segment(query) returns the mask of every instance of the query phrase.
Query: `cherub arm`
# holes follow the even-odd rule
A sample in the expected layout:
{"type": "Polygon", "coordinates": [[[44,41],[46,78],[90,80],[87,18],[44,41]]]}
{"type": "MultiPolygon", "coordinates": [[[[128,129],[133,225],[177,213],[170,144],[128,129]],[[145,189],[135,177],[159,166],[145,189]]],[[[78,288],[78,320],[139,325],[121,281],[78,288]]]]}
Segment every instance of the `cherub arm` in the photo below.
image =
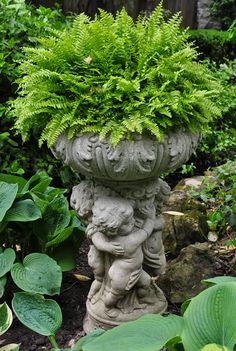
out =
{"type": "Polygon", "coordinates": [[[95,232],[91,237],[91,239],[96,248],[100,251],[102,251],[107,252],[116,256],[123,256],[124,254],[124,250],[122,246],[117,242],[111,241],[113,242],[109,241],[108,240],[104,234],[100,232],[95,232]]]}

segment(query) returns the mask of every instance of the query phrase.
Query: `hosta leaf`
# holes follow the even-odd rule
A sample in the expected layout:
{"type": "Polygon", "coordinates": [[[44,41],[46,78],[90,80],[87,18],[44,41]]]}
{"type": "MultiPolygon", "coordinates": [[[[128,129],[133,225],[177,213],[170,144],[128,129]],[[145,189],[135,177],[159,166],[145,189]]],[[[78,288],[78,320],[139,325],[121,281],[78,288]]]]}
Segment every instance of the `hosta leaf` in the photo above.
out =
{"type": "Polygon", "coordinates": [[[220,345],[214,344],[209,344],[207,345],[200,350],[202,351],[232,351],[228,348],[220,345]]]}
{"type": "Polygon", "coordinates": [[[0,347],[0,351],[19,351],[20,349],[20,344],[10,344],[2,347],[0,347]]]}
{"type": "Polygon", "coordinates": [[[22,188],[22,193],[26,193],[29,191],[33,192],[37,192],[37,191],[41,193],[45,192],[52,180],[47,174],[41,173],[37,173],[31,177],[26,183],[23,189],[22,188]]]}
{"type": "Polygon", "coordinates": [[[63,195],[57,198],[56,198],[50,203],[46,206],[42,215],[42,219],[37,221],[35,224],[34,229],[35,234],[42,240],[47,242],[54,239],[57,234],[69,225],[71,216],[68,207],[68,203],[66,199],[63,195]]]}
{"type": "Polygon", "coordinates": [[[53,246],[57,246],[68,238],[72,233],[74,229],[71,225],[70,227],[68,227],[59,232],[57,236],[52,240],[50,241],[46,244],[46,248],[53,246]]]}
{"type": "Polygon", "coordinates": [[[39,218],[41,218],[41,212],[31,199],[27,199],[25,200],[19,201],[14,204],[11,209],[7,212],[5,217],[4,220],[9,221],[17,221],[22,222],[33,221],[39,218]]]}
{"type": "Polygon", "coordinates": [[[59,294],[62,278],[62,273],[60,268],[54,260],[45,254],[37,253],[33,253],[26,256],[23,261],[23,264],[19,263],[15,263],[12,268],[11,271],[12,278],[16,285],[23,290],[29,292],[51,295],[59,294]]]}
{"type": "Polygon", "coordinates": [[[51,254],[51,256],[55,259],[57,263],[61,268],[62,272],[68,271],[74,268],[75,268],[76,262],[76,248],[72,240],[69,239],[62,244],[54,248],[51,254]]]}
{"type": "Polygon", "coordinates": [[[11,309],[10,309],[6,303],[4,303],[0,305],[0,336],[6,332],[11,325],[12,323],[13,318],[11,309]]]}
{"type": "Polygon", "coordinates": [[[98,329],[94,331],[83,337],[78,340],[72,350],[75,351],[83,351],[83,347],[88,343],[92,341],[106,332],[102,329],[98,329]]]}
{"type": "Polygon", "coordinates": [[[16,196],[18,189],[18,185],[16,184],[9,184],[5,182],[0,181],[0,222],[2,221],[6,213],[12,205],[16,196]]]}
{"type": "Polygon", "coordinates": [[[0,181],[2,181],[8,183],[14,184],[18,184],[18,192],[21,192],[22,189],[26,183],[26,180],[23,178],[19,176],[7,174],[0,173],[0,181]]]}
{"type": "Polygon", "coordinates": [[[0,278],[0,299],[3,295],[5,290],[5,287],[7,280],[6,276],[4,276],[0,278]]]}
{"type": "Polygon", "coordinates": [[[192,300],[184,315],[185,326],[181,337],[186,351],[198,351],[206,345],[208,344],[215,343],[219,345],[225,346],[232,350],[236,342],[236,303],[235,305],[236,297],[236,283],[231,282],[226,284],[218,284],[202,292],[192,300]]]}
{"type": "Polygon", "coordinates": [[[41,295],[24,292],[14,293],[14,297],[12,301],[12,305],[14,312],[19,320],[26,326],[30,329],[42,335],[48,336],[55,335],[56,332],[60,327],[62,323],[62,315],[61,310],[59,306],[54,300],[46,299],[41,295]]]}
{"type": "Polygon", "coordinates": [[[183,318],[178,316],[172,315],[165,317],[158,315],[150,315],[146,315],[135,321],[126,323],[104,333],[93,341],[89,342],[83,346],[83,351],[135,351],[155,351],[159,350],[171,339],[181,334],[181,332],[183,325],[183,318]]]}
{"type": "Polygon", "coordinates": [[[1,252],[0,253],[0,277],[3,277],[12,267],[16,257],[14,249],[8,248],[1,252]]]}
{"type": "Polygon", "coordinates": [[[211,278],[203,280],[202,279],[202,283],[206,283],[205,284],[210,286],[218,284],[226,283],[231,282],[235,282],[236,284],[236,277],[228,276],[219,276],[217,277],[211,278]]]}

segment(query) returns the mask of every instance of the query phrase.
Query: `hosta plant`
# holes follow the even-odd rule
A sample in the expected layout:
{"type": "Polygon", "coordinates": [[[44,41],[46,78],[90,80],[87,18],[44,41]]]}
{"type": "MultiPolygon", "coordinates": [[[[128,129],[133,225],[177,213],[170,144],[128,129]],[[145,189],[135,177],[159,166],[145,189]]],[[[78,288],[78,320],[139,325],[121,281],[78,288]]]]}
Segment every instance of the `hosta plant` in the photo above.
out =
{"type": "MultiPolygon", "coordinates": [[[[12,323],[13,319],[12,311],[11,310],[6,303],[4,303],[0,305],[0,336],[1,336],[8,330],[12,323]]],[[[9,344],[2,347],[0,347],[0,351],[18,351],[19,349],[19,345],[17,344],[9,344]]]]}
{"type": "Polygon", "coordinates": [[[212,278],[204,281],[210,287],[202,292],[197,296],[185,302],[182,307],[183,316],[170,315],[166,317],[159,315],[146,315],[135,321],[125,323],[106,332],[102,329],[98,329],[84,337],[80,338],[72,348],[60,349],[56,342],[55,335],[62,322],[60,308],[51,300],[46,300],[42,297],[27,293],[17,293],[13,300],[13,309],[20,321],[34,331],[40,334],[48,336],[54,348],[50,351],[125,351],[153,351],[164,350],[175,351],[179,350],[188,351],[235,351],[236,345],[236,332],[235,328],[236,320],[236,309],[235,305],[236,291],[236,277],[225,276],[212,278]],[[35,312],[34,315],[25,307],[33,307],[35,312]]]}
{"type": "Polygon", "coordinates": [[[74,266],[76,250],[81,243],[84,236],[83,229],[80,222],[77,218],[75,212],[70,210],[68,201],[64,194],[65,190],[49,186],[52,180],[46,173],[37,173],[27,181],[22,177],[3,174],[0,174],[0,248],[3,244],[7,247],[19,247],[18,254],[23,259],[26,254],[34,251],[46,253],[55,258],[59,263],[63,270],[71,270],[74,266]]]}
{"type": "MultiPolygon", "coordinates": [[[[45,299],[41,294],[54,295],[59,294],[62,280],[62,273],[60,268],[54,260],[45,254],[37,253],[33,253],[25,257],[23,263],[14,263],[16,256],[13,249],[10,248],[0,251],[0,281],[7,276],[10,271],[13,282],[24,291],[15,293],[12,303],[13,310],[21,322],[33,330],[43,335],[47,335],[54,346],[55,332],[61,326],[62,320],[62,315],[59,305],[53,300],[45,299]],[[43,321],[43,326],[40,327],[43,321]]],[[[0,307],[0,335],[6,332],[10,326],[13,320],[12,311],[5,302],[0,307]]],[[[0,348],[0,351],[15,351],[19,350],[19,345],[15,344],[11,344],[0,348]]]]}
{"type": "Polygon", "coordinates": [[[149,18],[139,18],[136,22],[123,10],[114,17],[103,11],[93,21],[83,14],[77,17],[72,28],[40,40],[41,47],[26,49],[26,58],[20,68],[23,77],[19,80],[19,96],[13,104],[12,114],[16,116],[15,126],[25,140],[31,131],[40,135],[40,145],[45,141],[51,147],[60,135],[66,131],[69,139],[79,132],[99,132],[101,139],[106,135],[110,135],[110,140],[115,146],[124,136],[132,137],[132,133],[140,133],[148,132],[154,135],[160,140],[167,131],[184,128],[194,131],[203,129],[207,123],[221,114],[216,102],[221,89],[206,67],[195,61],[198,55],[194,47],[187,41],[188,33],[180,28],[181,18],[179,14],[174,15],[168,22],[164,21],[162,5],[159,5],[149,18]]]}
{"type": "Polygon", "coordinates": [[[155,351],[164,349],[172,351],[176,350],[195,351],[215,351],[219,350],[234,351],[236,346],[236,308],[235,304],[236,292],[236,277],[218,277],[205,282],[213,286],[202,292],[185,305],[185,311],[183,316],[170,315],[166,317],[158,315],[146,315],[135,321],[129,322],[104,333],[96,338],[83,344],[83,339],[80,340],[80,351],[134,351],[155,351]]]}

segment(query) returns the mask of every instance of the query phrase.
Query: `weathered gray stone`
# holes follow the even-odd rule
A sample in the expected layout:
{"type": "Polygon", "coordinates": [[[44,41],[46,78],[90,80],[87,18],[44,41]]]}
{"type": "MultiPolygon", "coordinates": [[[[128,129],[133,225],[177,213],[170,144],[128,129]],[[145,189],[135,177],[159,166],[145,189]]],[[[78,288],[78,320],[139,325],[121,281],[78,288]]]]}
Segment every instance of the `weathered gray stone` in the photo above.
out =
{"type": "Polygon", "coordinates": [[[210,11],[210,6],[211,0],[198,0],[197,9],[197,15],[198,29],[202,29],[213,28],[220,29],[221,26],[219,22],[211,16],[210,11]]]}
{"type": "Polygon", "coordinates": [[[163,239],[166,252],[171,257],[177,257],[181,249],[189,245],[198,242],[203,242],[207,240],[208,230],[206,210],[206,205],[190,197],[187,192],[191,183],[199,186],[199,184],[195,178],[192,182],[189,180],[179,182],[172,192],[168,201],[164,207],[163,216],[164,214],[165,224],[163,228],[163,239]]]}
{"type": "Polygon", "coordinates": [[[167,267],[165,275],[160,277],[158,284],[163,290],[171,303],[181,303],[186,300],[195,296],[204,289],[204,285],[201,284],[201,280],[215,276],[216,260],[212,251],[209,247],[209,243],[198,243],[194,245],[191,245],[181,250],[179,257],[171,261],[167,267]]]}
{"type": "Polygon", "coordinates": [[[167,304],[163,293],[157,286],[153,277],[160,275],[165,271],[166,262],[162,240],[163,218],[161,211],[170,194],[170,189],[167,183],[158,177],[160,172],[173,170],[188,160],[192,152],[196,149],[200,134],[194,134],[181,130],[175,133],[169,133],[161,143],[149,135],[134,135],[132,142],[124,138],[114,149],[107,139],[101,141],[97,134],[86,134],[80,135],[70,140],[63,134],[53,148],[53,152],[56,157],[61,159],[75,171],[84,174],[88,178],[72,189],[71,204],[79,216],[87,225],[87,235],[91,241],[91,245],[89,253],[89,263],[93,270],[95,279],[91,287],[87,301],[87,313],[84,323],[84,328],[87,333],[96,328],[103,328],[108,329],[123,322],[135,319],[146,313],[161,313],[165,311],[167,304]]]}

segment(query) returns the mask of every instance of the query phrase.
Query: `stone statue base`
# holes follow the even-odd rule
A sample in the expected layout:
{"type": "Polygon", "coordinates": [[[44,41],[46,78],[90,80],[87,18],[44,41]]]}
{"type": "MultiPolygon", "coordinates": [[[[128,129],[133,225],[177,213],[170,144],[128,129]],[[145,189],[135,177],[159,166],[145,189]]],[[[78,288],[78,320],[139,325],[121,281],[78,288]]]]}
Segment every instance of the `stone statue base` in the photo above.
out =
{"type": "Polygon", "coordinates": [[[87,300],[86,306],[88,310],[84,319],[83,325],[85,333],[87,334],[97,329],[103,329],[107,330],[126,322],[137,319],[145,314],[161,314],[165,312],[167,307],[167,302],[165,297],[163,293],[154,283],[153,288],[156,298],[154,296],[150,297],[149,303],[139,303],[137,299],[135,299],[135,290],[133,293],[133,298],[127,298],[126,304],[123,308],[118,305],[118,307],[110,311],[109,315],[107,314],[106,309],[104,302],[100,299],[93,304],[90,300],[87,300]]]}

